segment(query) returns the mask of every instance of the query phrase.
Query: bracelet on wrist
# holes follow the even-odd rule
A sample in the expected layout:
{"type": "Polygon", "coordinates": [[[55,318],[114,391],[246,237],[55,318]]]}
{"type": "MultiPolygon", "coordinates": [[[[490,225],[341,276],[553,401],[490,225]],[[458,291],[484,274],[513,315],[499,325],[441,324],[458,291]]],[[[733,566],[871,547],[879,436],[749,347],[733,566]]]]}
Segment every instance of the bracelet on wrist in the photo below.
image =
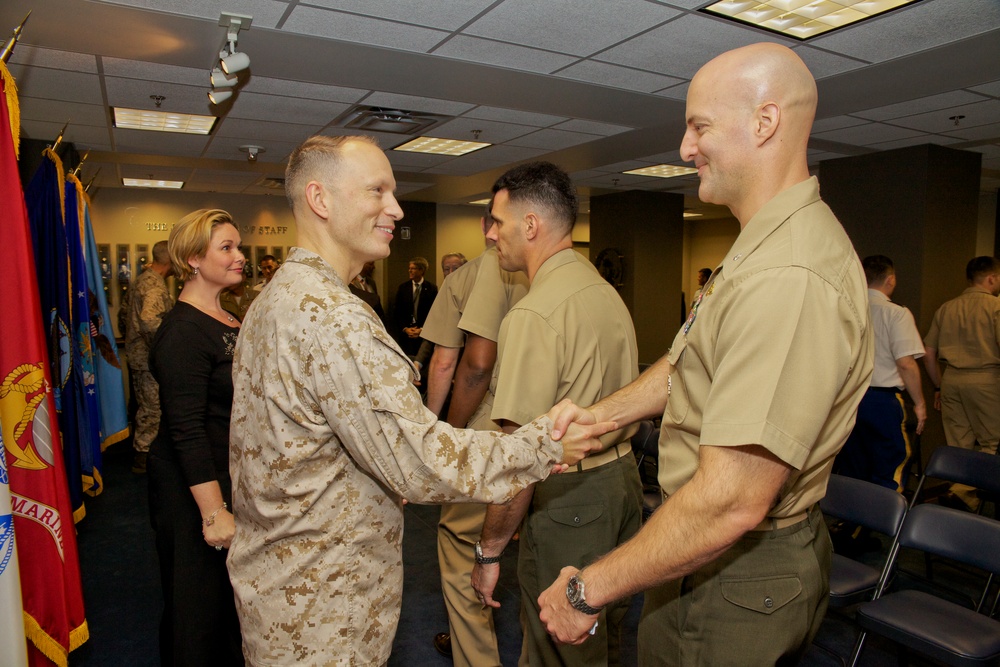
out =
{"type": "Polygon", "coordinates": [[[207,518],[203,519],[203,524],[205,527],[214,525],[215,519],[218,514],[222,511],[228,509],[227,503],[223,502],[222,506],[217,509],[208,516],[207,518]]]}

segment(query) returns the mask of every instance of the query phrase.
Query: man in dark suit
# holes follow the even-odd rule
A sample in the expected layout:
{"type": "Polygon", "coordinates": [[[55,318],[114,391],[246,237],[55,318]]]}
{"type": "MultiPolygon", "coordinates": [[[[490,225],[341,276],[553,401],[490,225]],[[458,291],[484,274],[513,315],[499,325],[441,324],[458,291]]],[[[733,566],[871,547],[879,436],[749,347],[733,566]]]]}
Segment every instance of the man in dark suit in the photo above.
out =
{"type": "Polygon", "coordinates": [[[394,334],[398,343],[405,353],[412,357],[416,355],[421,345],[420,335],[425,320],[438,291],[435,285],[423,278],[429,265],[428,261],[422,257],[415,257],[408,262],[409,280],[403,282],[398,288],[393,307],[394,334]]]}

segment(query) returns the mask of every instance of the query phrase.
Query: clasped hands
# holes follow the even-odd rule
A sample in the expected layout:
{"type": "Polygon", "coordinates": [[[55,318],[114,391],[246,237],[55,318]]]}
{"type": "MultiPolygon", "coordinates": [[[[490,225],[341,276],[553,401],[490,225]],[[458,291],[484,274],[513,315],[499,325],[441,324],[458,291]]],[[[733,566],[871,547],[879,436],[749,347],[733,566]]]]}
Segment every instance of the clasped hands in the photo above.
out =
{"type": "Polygon", "coordinates": [[[577,463],[590,454],[602,450],[603,446],[598,437],[620,428],[616,422],[599,422],[593,413],[576,405],[569,399],[564,399],[554,406],[546,415],[553,423],[551,434],[552,441],[560,441],[563,446],[563,454],[561,464],[556,464],[555,471],[560,472],[577,463]]]}

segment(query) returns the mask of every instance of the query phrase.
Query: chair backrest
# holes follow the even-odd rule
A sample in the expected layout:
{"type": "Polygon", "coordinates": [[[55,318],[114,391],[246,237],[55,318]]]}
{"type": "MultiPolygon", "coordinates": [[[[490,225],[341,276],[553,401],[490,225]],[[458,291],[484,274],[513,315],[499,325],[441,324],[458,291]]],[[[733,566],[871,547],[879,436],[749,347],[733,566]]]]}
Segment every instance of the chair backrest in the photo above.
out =
{"type": "Polygon", "coordinates": [[[894,537],[899,530],[907,511],[907,503],[903,496],[895,491],[873,483],[836,474],[832,474],[828,483],[826,495],[820,502],[821,509],[824,513],[849,522],[861,525],[878,532],[894,537]]]}
{"type": "Polygon", "coordinates": [[[637,431],[632,435],[630,440],[633,450],[639,457],[650,456],[655,458],[658,454],[658,441],[657,432],[653,420],[644,420],[639,422],[637,431]]]}
{"type": "Polygon", "coordinates": [[[1000,522],[975,514],[931,504],[921,504],[909,511],[899,536],[899,546],[918,549],[977,567],[992,573],[1000,573],[1000,522]]]}
{"type": "Polygon", "coordinates": [[[993,493],[1000,493],[1000,456],[983,452],[948,446],[941,446],[933,452],[924,473],[926,476],[960,483],[993,493]]]}

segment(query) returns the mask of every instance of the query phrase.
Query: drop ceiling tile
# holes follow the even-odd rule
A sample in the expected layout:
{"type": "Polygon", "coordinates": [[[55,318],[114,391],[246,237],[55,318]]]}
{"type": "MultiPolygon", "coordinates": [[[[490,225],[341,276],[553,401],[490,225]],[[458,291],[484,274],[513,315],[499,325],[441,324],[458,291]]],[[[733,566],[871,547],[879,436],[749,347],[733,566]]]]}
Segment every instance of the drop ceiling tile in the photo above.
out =
{"type": "Polygon", "coordinates": [[[612,173],[620,173],[631,170],[652,166],[659,163],[643,160],[630,160],[594,167],[595,170],[603,174],[612,173]]]}
{"type": "Polygon", "coordinates": [[[296,5],[288,19],[284,22],[282,29],[287,32],[313,35],[322,37],[410,51],[427,53],[449,34],[445,32],[323,9],[296,5]]]}
{"type": "Polygon", "coordinates": [[[494,0],[437,0],[430,2],[423,0],[309,0],[309,4],[327,8],[448,31],[453,31],[470,21],[496,1],[494,0]]]}
{"type": "Polygon", "coordinates": [[[265,141],[289,142],[299,144],[307,138],[320,132],[323,126],[317,124],[309,125],[275,122],[260,122],[253,120],[226,117],[218,122],[214,135],[218,138],[224,137],[265,141]]]}
{"type": "Polygon", "coordinates": [[[445,115],[456,116],[473,108],[476,105],[455,101],[376,91],[361,101],[366,106],[375,106],[387,108],[445,115]]]}
{"type": "Polygon", "coordinates": [[[21,41],[11,55],[8,65],[13,73],[15,66],[30,66],[97,74],[97,56],[32,46],[21,41]]]}
{"type": "Polygon", "coordinates": [[[897,104],[854,112],[855,116],[871,120],[882,121],[897,119],[950,108],[962,105],[985,101],[982,96],[962,90],[956,90],[940,94],[911,100],[897,104]]]}
{"type": "Polygon", "coordinates": [[[655,92],[656,95],[669,98],[683,101],[686,100],[688,88],[689,88],[690,82],[685,82],[685,83],[658,91],[655,92]]]}
{"type": "Polygon", "coordinates": [[[455,158],[454,161],[469,165],[479,166],[488,164],[492,166],[499,164],[507,164],[532,159],[544,155],[546,151],[542,149],[505,145],[497,145],[485,148],[466,155],[455,158]]]}
{"type": "Polygon", "coordinates": [[[870,144],[869,148],[883,151],[927,144],[944,145],[955,142],[955,140],[935,135],[921,134],[912,137],[870,144]]]}
{"type": "Polygon", "coordinates": [[[976,92],[994,97],[1000,97],[1000,80],[973,87],[969,89],[976,92]]]}
{"type": "Polygon", "coordinates": [[[955,129],[955,127],[942,133],[952,137],[956,137],[968,141],[991,139],[1000,141],[1000,121],[988,124],[967,128],[961,125],[955,129]]]}
{"type": "Polygon", "coordinates": [[[426,133],[427,136],[463,140],[479,141],[494,144],[506,143],[512,139],[523,136],[537,130],[530,126],[512,124],[465,117],[463,116],[446,122],[426,133]],[[477,137],[475,131],[480,130],[477,137]]]}
{"type": "Polygon", "coordinates": [[[511,145],[553,150],[557,150],[589,142],[599,138],[593,135],[573,132],[568,132],[552,129],[542,129],[510,141],[511,145]]]}
{"type": "Polygon", "coordinates": [[[987,144],[982,146],[971,147],[965,150],[967,150],[983,153],[984,158],[1000,158],[1000,145],[987,144]]]}
{"type": "Polygon", "coordinates": [[[919,136],[921,133],[914,130],[878,123],[868,123],[866,124],[820,133],[814,133],[813,137],[844,143],[865,146],[876,143],[919,136]]]}
{"type": "Polygon", "coordinates": [[[435,55],[525,71],[541,73],[550,73],[566,66],[575,61],[575,57],[512,44],[461,35],[457,35],[449,40],[433,51],[435,55]]]}
{"type": "Polygon", "coordinates": [[[235,8],[230,0],[94,0],[103,3],[145,8],[157,11],[189,16],[194,16],[217,21],[223,12],[237,13],[254,17],[251,28],[256,27],[274,28],[288,6],[287,1],[263,0],[240,0],[235,8]]]}
{"type": "Polygon", "coordinates": [[[265,175],[255,171],[212,170],[202,169],[197,169],[192,173],[191,178],[192,182],[208,183],[216,185],[233,185],[241,187],[246,187],[260,180],[265,175]]]}
{"type": "Polygon", "coordinates": [[[399,168],[405,170],[422,170],[426,168],[436,166],[454,158],[451,156],[417,153],[402,151],[393,151],[391,150],[386,152],[387,157],[394,169],[399,168]]]}
{"type": "Polygon", "coordinates": [[[979,98],[983,100],[969,104],[949,106],[932,112],[893,119],[892,124],[934,133],[952,133],[990,124],[1000,120],[1000,100],[979,98]],[[957,127],[951,117],[955,116],[964,116],[957,127]]]}
{"type": "MultiPolygon", "coordinates": [[[[65,142],[74,144],[78,151],[86,150],[111,151],[110,137],[106,127],[100,127],[77,125],[71,123],[66,129],[64,136],[65,142]]],[[[57,122],[33,120],[22,118],[21,125],[21,135],[27,138],[51,142],[55,140],[66,121],[57,122]]]]}
{"type": "MultiPolygon", "coordinates": [[[[601,60],[688,80],[707,62],[724,51],[762,41],[762,36],[759,32],[730,22],[699,15],[685,15],[678,19],[601,53],[601,60]]],[[[763,40],[792,45],[792,41],[770,35],[763,40]]]]}
{"type": "Polygon", "coordinates": [[[259,162],[276,163],[286,163],[290,153],[300,142],[289,142],[267,141],[260,139],[251,139],[214,136],[203,157],[232,160],[246,163],[248,153],[239,150],[240,146],[247,145],[260,145],[264,150],[258,153],[259,162]]]}
{"type": "Polygon", "coordinates": [[[582,184],[594,187],[621,188],[626,188],[639,187],[649,185],[656,187],[660,187],[660,182],[667,180],[653,177],[648,177],[617,173],[605,174],[589,179],[582,184]]]}
{"type": "Polygon", "coordinates": [[[348,103],[355,103],[371,91],[367,90],[302,82],[258,76],[250,76],[246,83],[240,86],[241,91],[290,97],[348,103]]]}
{"type": "Polygon", "coordinates": [[[465,118],[473,118],[525,125],[535,127],[548,127],[569,119],[564,116],[560,116],[487,106],[478,106],[462,114],[465,118]]]}
{"type": "Polygon", "coordinates": [[[227,117],[261,121],[273,121],[282,122],[293,118],[301,124],[325,126],[342,113],[350,109],[349,105],[322,101],[292,98],[239,91],[227,117]]]}
{"type": "Polygon", "coordinates": [[[120,168],[122,178],[134,178],[160,180],[176,180],[186,182],[190,180],[192,173],[192,169],[188,167],[178,167],[146,165],[122,164],[120,168]]]}
{"type": "Polygon", "coordinates": [[[632,130],[630,127],[581,119],[573,119],[554,126],[554,129],[587,133],[604,136],[611,136],[632,130]]]}
{"type": "Polygon", "coordinates": [[[645,71],[592,60],[584,60],[555,73],[556,76],[623,89],[649,93],[681,83],[682,79],[666,76],[645,71]]]}
{"type": "Polygon", "coordinates": [[[117,152],[125,153],[149,153],[159,155],[184,156],[200,156],[207,144],[209,139],[208,135],[192,135],[163,132],[154,132],[116,128],[113,130],[117,152]]]}
{"type": "Polygon", "coordinates": [[[37,67],[26,67],[22,65],[12,65],[9,69],[17,84],[19,96],[28,96],[44,99],[87,103],[92,104],[103,104],[99,79],[96,74],[83,73],[37,67]]]}
{"type": "Polygon", "coordinates": [[[901,57],[995,29],[1000,23],[1000,3],[995,0],[936,0],[919,2],[910,7],[881,15],[851,27],[809,40],[812,46],[875,63],[901,57]]]}
{"type": "Polygon", "coordinates": [[[865,62],[805,46],[797,46],[795,51],[807,66],[814,78],[818,80],[822,78],[839,74],[866,66],[865,62]]]}
{"type": "Polygon", "coordinates": [[[589,0],[550,0],[544,3],[533,0],[506,0],[467,27],[462,33],[527,46],[540,46],[552,51],[579,56],[589,55],[628,39],[679,14],[677,10],[639,0],[617,0],[613,2],[593,2],[589,0]]]}
{"type": "MultiPolygon", "coordinates": [[[[647,156],[642,156],[638,159],[653,164],[684,164],[684,162],[681,158],[679,149],[675,150],[647,156]]],[[[679,137],[683,132],[683,127],[679,132],[679,137]]],[[[678,146],[679,144],[679,138],[678,139],[678,146]]]]}
{"type": "Polygon", "coordinates": [[[395,195],[398,199],[406,195],[423,190],[431,186],[433,183],[417,182],[397,182],[395,195]]]}
{"type": "Polygon", "coordinates": [[[64,123],[69,122],[71,126],[82,126],[101,127],[106,133],[109,121],[106,107],[102,105],[63,102],[57,105],[53,105],[50,100],[43,100],[23,95],[19,96],[20,110],[22,121],[27,119],[57,123],[64,123]]]}
{"type": "Polygon", "coordinates": [[[812,134],[850,127],[867,123],[869,121],[862,118],[857,118],[846,115],[815,120],[812,129],[812,134]]]}
{"type": "Polygon", "coordinates": [[[140,79],[151,82],[162,82],[193,86],[201,86],[207,89],[210,84],[210,69],[200,69],[185,67],[181,67],[141,61],[120,59],[104,56],[102,60],[105,76],[136,79],[140,79]]]}
{"type": "Polygon", "coordinates": [[[104,77],[109,106],[114,106],[132,108],[207,115],[213,115],[207,96],[208,87],[187,86],[169,83],[148,81],[137,79],[110,77],[104,77]],[[159,95],[165,97],[158,109],[150,96],[159,95]]]}

